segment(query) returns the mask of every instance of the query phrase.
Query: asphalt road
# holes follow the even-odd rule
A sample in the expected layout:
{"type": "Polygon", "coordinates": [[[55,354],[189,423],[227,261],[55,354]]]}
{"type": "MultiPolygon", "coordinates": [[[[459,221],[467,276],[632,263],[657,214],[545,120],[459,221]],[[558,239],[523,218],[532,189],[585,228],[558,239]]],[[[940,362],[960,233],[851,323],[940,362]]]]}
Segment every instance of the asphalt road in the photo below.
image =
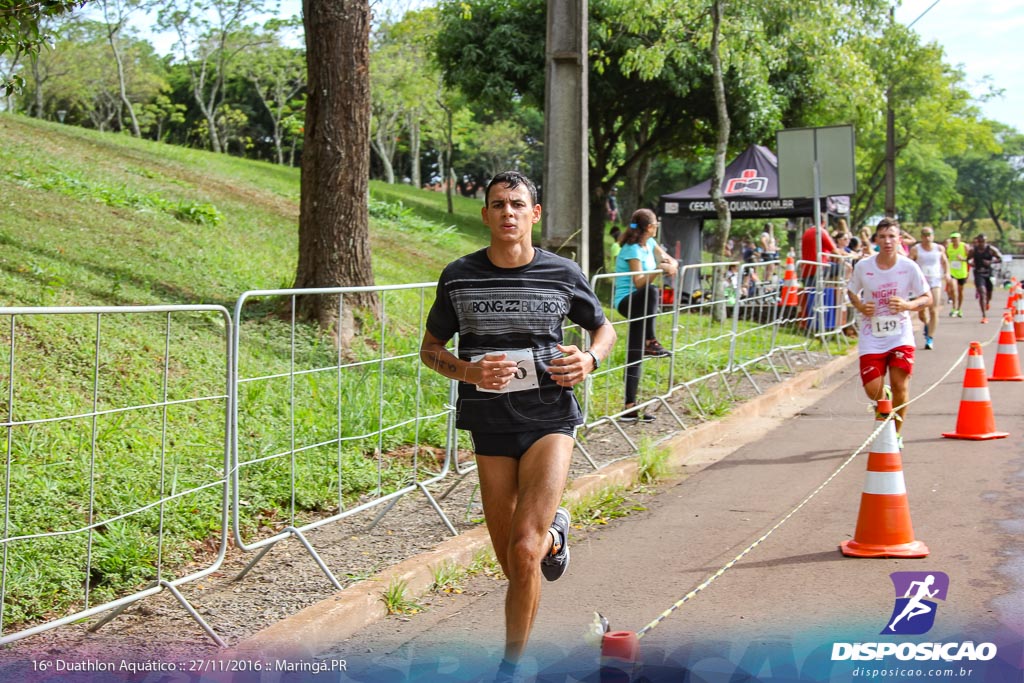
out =
{"type": "MultiPolygon", "coordinates": [[[[1024,668],[1024,382],[988,382],[996,427],[1011,436],[983,442],[942,438],[957,425],[968,343],[983,342],[987,375],[994,367],[1000,316],[983,326],[972,300],[963,319],[943,317],[935,336],[936,350],[924,350],[920,333],[902,460],[915,539],[926,543],[931,553],[922,559],[861,559],[842,556],[837,545],[855,534],[874,419],[853,363],[828,380],[836,388],[795,416],[766,431],[753,419],[738,429],[763,430],[737,449],[704,449],[690,453],[684,475],[646,502],[646,509],[586,535],[573,544],[571,569],[561,580],[545,585],[533,636],[520,668],[520,680],[601,681],[601,641],[583,638],[596,611],[606,616],[613,631],[640,634],[635,655],[619,665],[636,681],[852,681],[860,679],[1022,681],[1024,668]],[[897,590],[890,576],[897,571],[948,576],[948,592],[932,600],[934,623],[922,633],[897,636],[881,633],[893,617],[897,590]],[[906,646],[899,653],[872,660],[834,660],[845,644],[877,642],[906,646]],[[939,643],[952,661],[901,660],[924,651],[907,649],[922,643],[939,643]]],[[[384,619],[318,652],[315,662],[345,669],[307,679],[319,681],[491,681],[502,650],[504,583],[477,577],[462,594],[436,598],[425,613],[384,619]]],[[[1007,293],[999,292],[992,311],[1004,304],[1007,293]]]]}

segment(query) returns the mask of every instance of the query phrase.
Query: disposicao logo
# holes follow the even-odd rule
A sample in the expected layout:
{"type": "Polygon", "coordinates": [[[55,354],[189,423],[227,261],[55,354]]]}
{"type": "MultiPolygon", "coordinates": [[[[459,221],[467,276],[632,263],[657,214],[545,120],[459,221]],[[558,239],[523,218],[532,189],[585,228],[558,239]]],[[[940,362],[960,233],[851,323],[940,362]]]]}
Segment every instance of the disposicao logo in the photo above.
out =
{"type": "MultiPolygon", "coordinates": [[[[943,572],[933,571],[929,572],[895,572],[890,575],[896,593],[894,609],[880,635],[920,635],[928,632],[934,625],[938,607],[936,600],[946,601],[949,585],[949,576],[943,572]]],[[[833,643],[832,661],[851,660],[859,661],[881,660],[892,655],[902,661],[914,660],[919,661],[989,661],[997,655],[997,645],[988,642],[975,644],[971,641],[959,642],[881,642],[833,643]]]]}
{"type": "Polygon", "coordinates": [[[944,572],[895,572],[890,575],[896,594],[895,606],[886,626],[880,633],[884,635],[918,635],[926,633],[933,627],[937,610],[937,604],[933,599],[946,600],[949,586],[949,577],[944,572]]]}

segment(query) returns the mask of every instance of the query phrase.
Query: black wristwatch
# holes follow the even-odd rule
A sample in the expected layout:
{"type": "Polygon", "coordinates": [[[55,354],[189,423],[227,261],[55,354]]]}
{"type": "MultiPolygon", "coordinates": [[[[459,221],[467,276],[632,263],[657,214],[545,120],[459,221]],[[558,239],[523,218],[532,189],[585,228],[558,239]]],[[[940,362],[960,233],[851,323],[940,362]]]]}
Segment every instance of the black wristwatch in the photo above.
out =
{"type": "Polygon", "coordinates": [[[594,370],[597,370],[600,366],[600,359],[592,351],[588,350],[584,352],[588,354],[592,357],[594,364],[594,370]]]}

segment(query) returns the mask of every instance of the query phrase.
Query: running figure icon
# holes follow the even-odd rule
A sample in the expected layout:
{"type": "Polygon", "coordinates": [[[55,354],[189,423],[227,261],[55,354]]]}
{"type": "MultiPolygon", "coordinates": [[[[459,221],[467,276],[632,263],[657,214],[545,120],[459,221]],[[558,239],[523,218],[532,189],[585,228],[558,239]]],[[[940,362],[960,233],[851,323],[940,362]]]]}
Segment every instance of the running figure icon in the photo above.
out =
{"type": "Polygon", "coordinates": [[[914,617],[929,613],[933,610],[932,606],[923,602],[924,598],[934,597],[941,591],[937,588],[933,591],[928,590],[935,582],[934,574],[928,574],[924,580],[911,582],[904,596],[909,599],[901,613],[889,624],[888,630],[895,632],[895,625],[905,617],[907,621],[914,617]]]}

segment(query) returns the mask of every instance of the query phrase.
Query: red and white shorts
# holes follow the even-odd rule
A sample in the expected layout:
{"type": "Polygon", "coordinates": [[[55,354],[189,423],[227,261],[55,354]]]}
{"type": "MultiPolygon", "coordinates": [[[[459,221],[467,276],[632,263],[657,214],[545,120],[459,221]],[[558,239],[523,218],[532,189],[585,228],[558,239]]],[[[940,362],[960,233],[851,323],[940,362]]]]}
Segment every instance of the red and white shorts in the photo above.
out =
{"type": "Polygon", "coordinates": [[[884,379],[889,368],[897,368],[904,371],[908,376],[912,374],[913,369],[915,348],[911,346],[899,346],[882,353],[861,355],[859,359],[862,384],[866,385],[875,379],[880,378],[884,379]]]}

